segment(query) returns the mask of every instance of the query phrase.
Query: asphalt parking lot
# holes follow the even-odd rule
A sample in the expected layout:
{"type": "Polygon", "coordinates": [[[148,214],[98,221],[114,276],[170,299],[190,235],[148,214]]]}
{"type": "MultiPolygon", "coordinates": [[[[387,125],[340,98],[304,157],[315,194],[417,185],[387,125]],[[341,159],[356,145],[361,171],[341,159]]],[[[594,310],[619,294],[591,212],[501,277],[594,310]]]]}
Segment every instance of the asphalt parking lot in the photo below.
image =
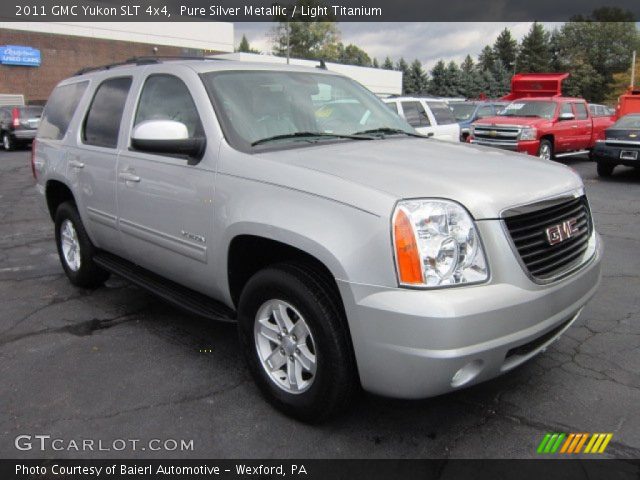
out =
{"type": "Polygon", "coordinates": [[[0,456],[4,458],[136,458],[321,458],[536,457],[536,447],[546,432],[613,432],[613,438],[605,455],[622,458],[640,458],[640,172],[620,167],[612,179],[597,179],[595,165],[584,158],[564,160],[584,177],[596,224],[606,243],[603,284],[576,324],[543,354],[509,374],[479,386],[429,400],[404,402],[365,395],[354,410],[336,421],[320,426],[306,426],[277,413],[262,400],[242,362],[234,325],[211,323],[170,307],[149,294],[113,276],[104,287],[91,292],[72,287],[63,274],[55,251],[52,223],[40,208],[29,165],[29,151],[0,153],[0,456]],[[139,450],[128,448],[122,451],[17,450],[13,444],[16,436],[41,434],[68,441],[92,439],[111,448],[115,439],[140,439],[139,450]],[[193,450],[153,451],[140,449],[150,439],[193,440],[193,450]]]}

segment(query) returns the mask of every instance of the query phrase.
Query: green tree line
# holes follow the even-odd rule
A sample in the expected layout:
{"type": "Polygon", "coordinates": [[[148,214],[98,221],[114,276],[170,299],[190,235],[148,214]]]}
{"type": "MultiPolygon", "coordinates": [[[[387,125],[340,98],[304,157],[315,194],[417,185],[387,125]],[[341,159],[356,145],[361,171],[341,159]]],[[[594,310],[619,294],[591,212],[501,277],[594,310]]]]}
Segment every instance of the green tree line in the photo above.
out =
{"type": "MultiPolygon", "coordinates": [[[[612,101],[621,93],[621,79],[630,67],[631,51],[640,48],[640,35],[632,14],[615,7],[605,7],[594,10],[589,16],[578,17],[550,31],[536,21],[519,43],[507,27],[503,30],[492,45],[486,45],[476,59],[468,54],[461,63],[438,61],[428,72],[418,59],[408,61],[402,58],[394,62],[387,56],[381,63],[355,44],[342,44],[337,23],[332,17],[319,18],[312,22],[290,21],[279,21],[272,32],[273,54],[285,57],[288,50],[291,57],[314,59],[361,66],[397,70],[403,72],[403,93],[476,98],[482,95],[493,98],[506,94],[510,89],[510,80],[513,73],[570,72],[570,78],[564,82],[563,88],[566,95],[581,96],[592,102],[612,101]]],[[[253,51],[244,35],[238,51],[253,51]]],[[[319,0],[298,0],[298,4],[310,6],[320,5],[319,0]]]]}

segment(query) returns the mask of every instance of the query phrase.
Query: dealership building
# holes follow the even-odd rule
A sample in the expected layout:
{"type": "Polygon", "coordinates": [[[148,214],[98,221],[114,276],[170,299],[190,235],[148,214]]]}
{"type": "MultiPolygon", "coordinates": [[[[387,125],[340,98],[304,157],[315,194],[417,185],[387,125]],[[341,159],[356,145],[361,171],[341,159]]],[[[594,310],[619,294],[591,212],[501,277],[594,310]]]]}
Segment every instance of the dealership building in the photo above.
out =
{"type": "MultiPolygon", "coordinates": [[[[14,104],[24,102],[28,104],[43,104],[57,83],[84,68],[120,62],[132,57],[149,56],[200,56],[219,55],[230,60],[282,64],[287,62],[286,58],[260,54],[234,53],[234,24],[226,22],[165,22],[161,23],[107,22],[59,23],[35,22],[31,23],[9,22],[0,22],[0,104],[14,104]]],[[[327,62],[327,68],[352,78],[380,96],[402,94],[402,73],[397,71],[337,64],[327,62]]],[[[291,64],[315,67],[319,62],[301,59],[289,59],[291,64]]]]}
{"type": "Polygon", "coordinates": [[[201,55],[234,52],[234,29],[232,23],[220,22],[176,22],[172,23],[94,22],[73,23],[19,22],[0,22],[0,98],[13,99],[22,94],[26,103],[44,103],[55,85],[61,80],[72,75],[82,68],[118,62],[136,56],[201,55]]]}

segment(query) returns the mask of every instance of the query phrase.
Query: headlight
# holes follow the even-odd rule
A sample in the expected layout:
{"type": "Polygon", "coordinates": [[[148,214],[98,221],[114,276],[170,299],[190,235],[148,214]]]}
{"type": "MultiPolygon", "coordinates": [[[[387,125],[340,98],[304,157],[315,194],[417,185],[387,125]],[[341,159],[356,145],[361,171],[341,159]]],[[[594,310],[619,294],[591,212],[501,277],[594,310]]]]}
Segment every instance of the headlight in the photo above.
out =
{"type": "Polygon", "coordinates": [[[521,130],[521,131],[518,138],[520,140],[536,140],[537,136],[537,132],[536,128],[530,127],[526,127],[521,130]]]}
{"type": "Polygon", "coordinates": [[[435,287],[482,282],[488,280],[488,270],[484,252],[472,218],[462,206],[452,201],[444,200],[405,200],[398,203],[393,215],[393,239],[397,273],[400,286],[435,287]]]}

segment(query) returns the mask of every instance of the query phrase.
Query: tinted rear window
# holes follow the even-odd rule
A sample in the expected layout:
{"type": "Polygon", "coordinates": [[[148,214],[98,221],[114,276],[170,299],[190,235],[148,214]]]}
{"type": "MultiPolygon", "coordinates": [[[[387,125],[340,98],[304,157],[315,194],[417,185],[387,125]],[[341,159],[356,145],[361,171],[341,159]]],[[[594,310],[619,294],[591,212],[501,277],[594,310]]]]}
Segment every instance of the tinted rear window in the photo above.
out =
{"type": "Polygon", "coordinates": [[[427,102],[428,106],[429,106],[436,121],[439,125],[450,124],[456,123],[453,113],[447,104],[440,102],[427,102]]]}
{"type": "Polygon", "coordinates": [[[85,121],[83,136],[83,140],[85,144],[111,148],[115,148],[117,145],[118,135],[126,100],[132,81],[131,77],[120,77],[105,80],[97,89],[85,121]]]}
{"type": "Polygon", "coordinates": [[[38,138],[61,140],[65,135],[74,113],[86,89],[88,82],[80,82],[78,83],[70,84],[57,87],[52,93],[45,107],[38,132],[38,138]]]}

